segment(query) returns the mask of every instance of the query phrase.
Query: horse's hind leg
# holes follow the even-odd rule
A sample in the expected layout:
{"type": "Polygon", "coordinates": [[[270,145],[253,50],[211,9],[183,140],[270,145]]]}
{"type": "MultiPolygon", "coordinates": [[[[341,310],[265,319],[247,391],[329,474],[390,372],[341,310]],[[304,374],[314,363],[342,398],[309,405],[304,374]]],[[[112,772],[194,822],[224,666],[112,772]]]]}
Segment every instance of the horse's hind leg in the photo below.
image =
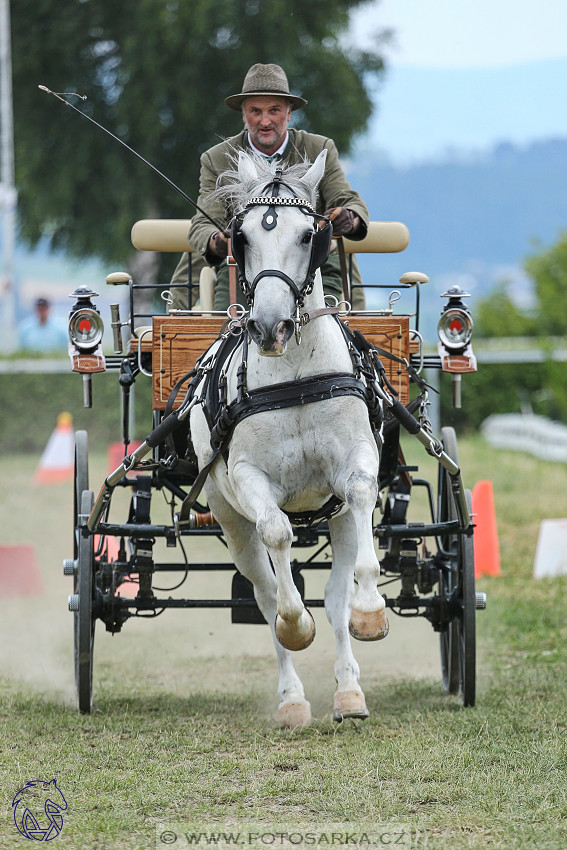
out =
{"type": "Polygon", "coordinates": [[[288,728],[295,728],[309,725],[311,718],[310,704],[305,697],[303,686],[294,668],[291,652],[283,647],[276,637],[275,626],[277,610],[276,595],[277,589],[276,580],[265,548],[258,536],[254,525],[239,514],[234,509],[218,491],[212,492],[209,485],[208,500],[213,513],[221,525],[231,556],[238,570],[253,584],[255,597],[259,608],[270,627],[278,661],[279,675],[278,688],[279,702],[279,714],[281,725],[288,728]]]}
{"type": "Polygon", "coordinates": [[[358,586],[352,607],[350,622],[350,632],[357,640],[370,641],[382,639],[388,634],[389,626],[385,606],[385,601],[378,591],[377,584],[380,571],[380,566],[374,548],[372,517],[378,494],[377,477],[366,471],[369,467],[359,467],[348,476],[345,489],[345,497],[355,523],[358,543],[355,567],[355,574],[358,586]]]}
{"type": "Polygon", "coordinates": [[[334,719],[339,722],[348,717],[364,719],[369,716],[363,692],[359,684],[359,667],[352,653],[349,631],[349,619],[354,592],[353,567],[357,545],[357,535],[351,514],[349,512],[329,520],[332,548],[333,564],[330,576],[325,589],[325,606],[328,619],[335,633],[336,649],[337,655],[334,668],[337,686],[334,696],[334,719]]]}

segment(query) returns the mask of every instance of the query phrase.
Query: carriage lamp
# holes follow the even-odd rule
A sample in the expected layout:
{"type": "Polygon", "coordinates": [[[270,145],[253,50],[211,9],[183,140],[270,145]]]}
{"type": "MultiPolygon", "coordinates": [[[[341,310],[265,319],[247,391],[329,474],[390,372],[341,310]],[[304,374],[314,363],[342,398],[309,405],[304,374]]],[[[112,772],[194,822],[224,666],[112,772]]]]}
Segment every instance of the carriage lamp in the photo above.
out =
{"type": "Polygon", "coordinates": [[[92,386],[91,377],[92,373],[105,371],[106,365],[101,345],[104,330],[104,326],[99,312],[91,299],[99,295],[87,286],[79,286],[69,297],[74,298],[75,302],[70,311],[68,328],[69,334],[69,352],[72,364],[72,370],[81,373],[83,377],[83,399],[84,407],[92,408],[92,386]]]}
{"type": "Polygon", "coordinates": [[[453,405],[456,409],[461,407],[461,374],[468,372],[473,372],[477,370],[476,360],[470,344],[472,339],[473,321],[470,311],[465,305],[462,299],[471,296],[455,285],[440,296],[448,299],[438,323],[438,335],[439,339],[438,350],[441,360],[442,370],[452,374],[452,385],[453,405]]]}

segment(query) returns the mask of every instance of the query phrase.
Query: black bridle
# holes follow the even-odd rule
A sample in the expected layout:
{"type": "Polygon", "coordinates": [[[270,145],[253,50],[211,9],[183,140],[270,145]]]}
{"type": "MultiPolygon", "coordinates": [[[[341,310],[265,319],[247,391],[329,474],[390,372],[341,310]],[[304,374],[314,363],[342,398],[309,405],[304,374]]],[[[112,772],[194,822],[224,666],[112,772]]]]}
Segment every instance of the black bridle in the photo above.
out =
{"type": "Polygon", "coordinates": [[[326,261],[330,251],[332,234],[332,224],[328,218],[316,212],[311,203],[297,196],[294,190],[281,179],[282,170],[278,168],[272,182],[265,186],[261,195],[250,198],[243,209],[233,219],[231,225],[231,251],[238,268],[240,286],[249,306],[252,305],[256,288],[260,280],[265,277],[277,277],[283,280],[293,292],[297,307],[303,306],[305,296],[312,292],[316,270],[326,261]],[[309,265],[307,273],[302,283],[298,284],[291,277],[281,270],[267,269],[260,271],[252,281],[247,280],[245,262],[245,238],[241,228],[244,217],[252,208],[260,206],[268,206],[262,218],[262,226],[266,231],[276,228],[278,216],[276,206],[298,207],[304,214],[312,218],[314,224],[309,265]],[[283,186],[292,193],[292,197],[279,197],[279,189],[283,186]],[[271,187],[272,194],[266,194],[271,187]]]}

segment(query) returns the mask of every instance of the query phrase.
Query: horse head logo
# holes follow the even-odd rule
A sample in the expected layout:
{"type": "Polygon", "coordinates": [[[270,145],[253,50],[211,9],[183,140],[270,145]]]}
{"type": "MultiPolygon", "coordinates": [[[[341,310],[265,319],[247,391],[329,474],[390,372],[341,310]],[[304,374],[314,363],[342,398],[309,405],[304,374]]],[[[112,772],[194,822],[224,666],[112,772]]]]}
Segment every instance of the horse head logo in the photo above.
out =
{"type": "Polygon", "coordinates": [[[67,803],[54,778],[50,781],[36,780],[30,781],[16,793],[12,801],[14,821],[18,831],[28,839],[39,841],[50,841],[59,835],[63,826],[63,819],[61,812],[67,810],[67,803]],[[43,803],[43,814],[41,814],[41,807],[43,803]]]}

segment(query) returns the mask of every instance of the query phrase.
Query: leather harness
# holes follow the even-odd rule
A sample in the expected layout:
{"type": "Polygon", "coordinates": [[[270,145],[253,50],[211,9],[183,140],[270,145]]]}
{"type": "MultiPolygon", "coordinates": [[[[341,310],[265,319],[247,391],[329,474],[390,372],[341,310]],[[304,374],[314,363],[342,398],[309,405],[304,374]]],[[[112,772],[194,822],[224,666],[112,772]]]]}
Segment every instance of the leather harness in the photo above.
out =
{"type": "MultiPolygon", "coordinates": [[[[213,465],[221,453],[227,460],[231,436],[237,424],[253,414],[350,395],[360,398],[368,407],[370,422],[377,441],[381,441],[380,434],[383,421],[382,403],[376,385],[395,396],[396,392],[388,381],[379,355],[385,356],[404,365],[421,388],[425,387],[424,382],[407,362],[385,350],[372,345],[359,332],[344,325],[335,314],[349,348],[353,365],[354,373],[329,373],[248,390],[246,376],[248,336],[244,329],[237,337],[229,331],[224,334],[213,358],[206,353],[200,358],[195,369],[178,382],[172,394],[177,394],[183,381],[190,379],[184,404],[193,398],[199,389],[200,401],[210,429],[212,454],[199,472],[180,510],[179,523],[186,522],[213,465]],[[241,347],[241,357],[237,372],[237,396],[232,402],[227,401],[226,367],[241,347]]],[[[299,514],[287,513],[294,524],[308,525],[331,516],[341,508],[343,503],[334,495],[318,510],[299,514]]],[[[169,409],[174,404],[170,398],[169,409]]]]}

